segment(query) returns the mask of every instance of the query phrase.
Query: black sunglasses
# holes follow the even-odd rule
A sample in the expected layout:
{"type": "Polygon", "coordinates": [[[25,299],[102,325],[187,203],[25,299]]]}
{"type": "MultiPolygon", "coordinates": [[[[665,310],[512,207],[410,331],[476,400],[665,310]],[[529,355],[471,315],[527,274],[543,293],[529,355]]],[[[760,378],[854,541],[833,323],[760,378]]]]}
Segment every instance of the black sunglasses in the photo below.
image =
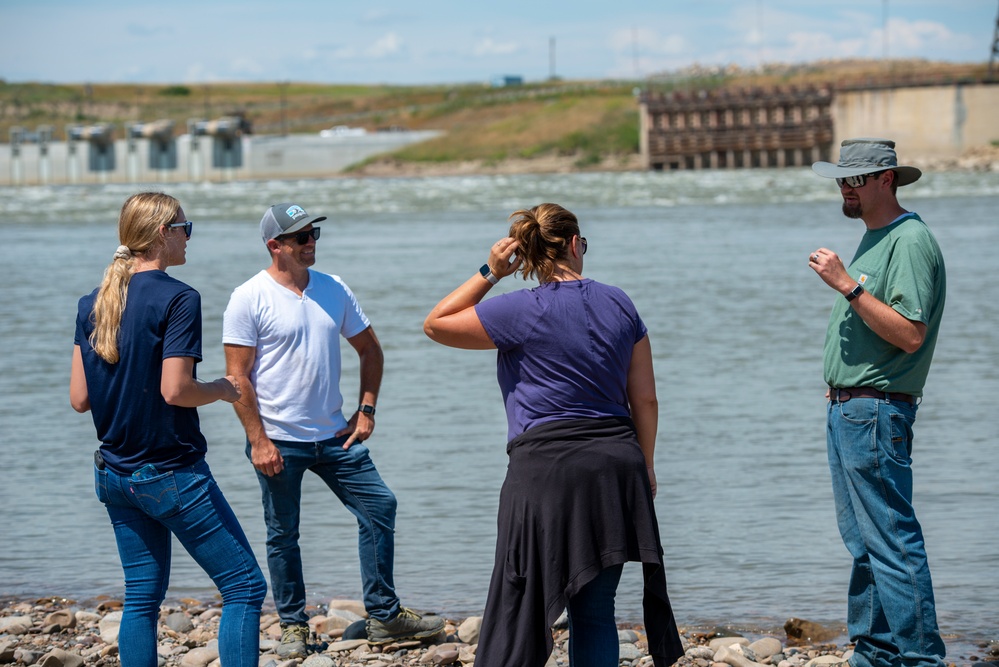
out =
{"type": "Polygon", "coordinates": [[[278,240],[285,240],[294,239],[298,245],[304,245],[308,243],[310,238],[316,240],[320,237],[320,227],[314,227],[310,230],[297,232],[289,234],[285,234],[274,237],[278,240]]]}
{"type": "Polygon", "coordinates": [[[582,247],[582,254],[585,255],[587,251],[587,241],[585,237],[579,237],[582,247]]]}
{"type": "Polygon", "coordinates": [[[884,172],[880,171],[856,176],[851,176],[843,178],[837,178],[836,181],[837,185],[841,188],[846,185],[852,188],[856,188],[863,187],[869,177],[875,177],[884,172]]]}
{"type": "Polygon", "coordinates": [[[193,227],[193,222],[189,220],[188,221],[182,222],[172,223],[165,226],[169,228],[183,227],[185,232],[186,238],[190,239],[192,233],[193,227]]]}

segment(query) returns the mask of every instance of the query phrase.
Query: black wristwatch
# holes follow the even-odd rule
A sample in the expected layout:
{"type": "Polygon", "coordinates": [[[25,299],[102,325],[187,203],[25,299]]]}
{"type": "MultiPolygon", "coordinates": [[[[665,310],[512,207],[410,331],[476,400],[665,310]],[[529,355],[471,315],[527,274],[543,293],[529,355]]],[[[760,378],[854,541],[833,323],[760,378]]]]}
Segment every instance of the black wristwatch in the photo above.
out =
{"type": "Polygon", "coordinates": [[[847,301],[852,301],[859,296],[864,292],[863,286],[858,282],[854,289],[844,295],[847,301]]]}
{"type": "Polygon", "coordinates": [[[365,404],[361,404],[358,408],[358,412],[373,416],[375,414],[376,410],[375,406],[365,404]]]}
{"type": "Polygon", "coordinates": [[[479,271],[481,276],[493,285],[498,284],[499,278],[492,273],[488,265],[489,264],[483,264],[479,271]]]}

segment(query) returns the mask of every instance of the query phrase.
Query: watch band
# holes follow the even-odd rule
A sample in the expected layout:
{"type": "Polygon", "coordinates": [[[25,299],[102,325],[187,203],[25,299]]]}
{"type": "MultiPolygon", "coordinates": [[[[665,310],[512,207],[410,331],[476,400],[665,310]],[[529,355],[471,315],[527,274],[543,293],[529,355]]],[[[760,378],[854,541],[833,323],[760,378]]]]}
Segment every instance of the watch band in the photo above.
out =
{"type": "Polygon", "coordinates": [[[863,286],[858,282],[855,288],[845,295],[844,295],[847,301],[852,301],[862,294],[864,290],[863,286]]]}
{"type": "Polygon", "coordinates": [[[479,270],[480,275],[489,282],[494,285],[498,284],[499,278],[492,273],[488,265],[489,264],[484,264],[479,270]]]}
{"type": "Polygon", "coordinates": [[[358,412],[373,416],[375,414],[376,410],[375,406],[365,404],[361,404],[358,408],[358,412]]]}

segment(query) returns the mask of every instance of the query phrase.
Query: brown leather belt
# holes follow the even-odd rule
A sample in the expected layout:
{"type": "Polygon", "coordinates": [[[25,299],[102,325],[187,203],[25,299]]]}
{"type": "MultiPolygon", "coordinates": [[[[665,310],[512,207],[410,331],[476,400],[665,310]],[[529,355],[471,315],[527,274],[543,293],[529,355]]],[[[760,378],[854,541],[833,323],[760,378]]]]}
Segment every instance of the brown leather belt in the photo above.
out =
{"type": "Polygon", "coordinates": [[[874,398],[891,401],[903,402],[914,405],[917,401],[916,397],[908,394],[893,392],[882,392],[870,387],[834,388],[830,387],[830,400],[833,402],[844,402],[854,398],[874,398]]]}

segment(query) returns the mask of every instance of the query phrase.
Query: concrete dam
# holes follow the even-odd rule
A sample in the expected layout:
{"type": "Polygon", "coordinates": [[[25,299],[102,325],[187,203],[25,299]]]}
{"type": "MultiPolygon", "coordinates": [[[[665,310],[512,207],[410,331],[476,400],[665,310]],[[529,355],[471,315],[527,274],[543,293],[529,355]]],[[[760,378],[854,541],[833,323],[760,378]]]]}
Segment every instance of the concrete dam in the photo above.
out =
{"type": "Polygon", "coordinates": [[[398,131],[368,132],[338,128],[318,134],[300,135],[250,135],[240,132],[234,123],[224,118],[178,136],[173,136],[172,125],[164,121],[126,128],[126,138],[116,138],[114,126],[104,125],[66,128],[67,141],[51,141],[52,129],[42,127],[30,136],[17,136],[13,129],[10,143],[0,145],[0,185],[18,185],[188,182],[306,178],[322,178],[338,174],[351,165],[372,157],[439,136],[438,131],[398,131]]]}

